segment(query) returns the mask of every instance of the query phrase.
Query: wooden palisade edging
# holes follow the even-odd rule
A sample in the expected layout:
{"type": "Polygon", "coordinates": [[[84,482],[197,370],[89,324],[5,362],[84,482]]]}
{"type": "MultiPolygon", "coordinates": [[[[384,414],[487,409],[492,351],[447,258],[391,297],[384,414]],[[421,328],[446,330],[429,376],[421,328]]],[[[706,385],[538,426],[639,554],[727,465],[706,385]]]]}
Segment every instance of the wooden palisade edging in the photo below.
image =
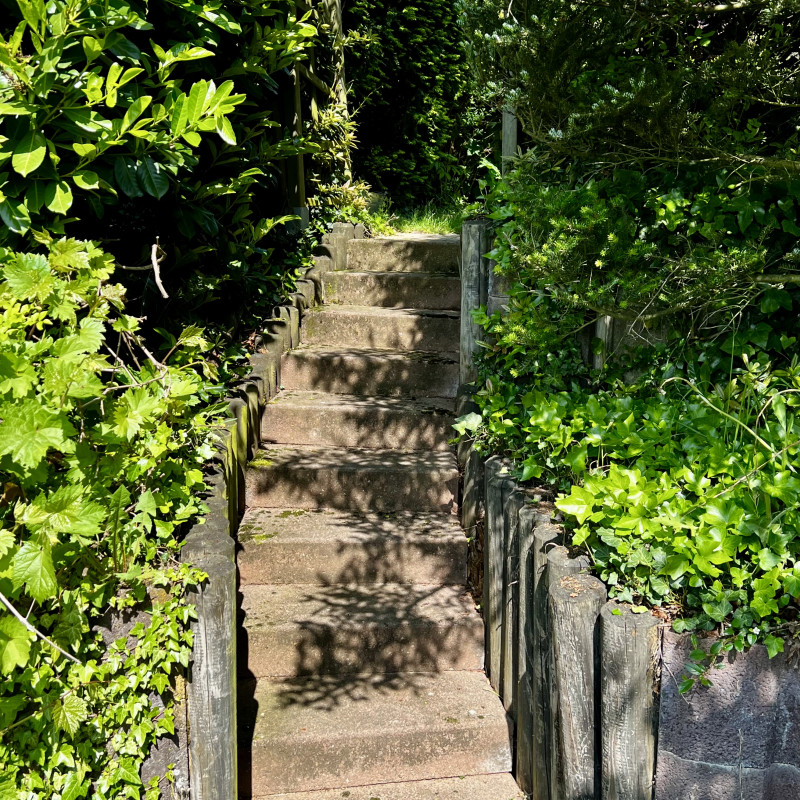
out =
{"type": "MultiPolygon", "coordinates": [[[[648,800],[652,798],[658,713],[657,696],[660,622],[650,614],[635,615],[627,608],[607,601],[604,584],[588,574],[587,558],[570,556],[561,527],[551,524],[550,513],[538,510],[536,495],[517,484],[500,457],[483,458],[464,441],[458,451],[464,474],[462,522],[469,535],[482,542],[483,562],[482,604],[486,629],[486,663],[488,678],[514,721],[516,732],[516,778],[521,787],[538,800],[648,800]]],[[[483,255],[489,250],[488,223],[480,220],[465,223],[462,235],[462,383],[469,384],[477,378],[473,363],[482,331],[471,322],[470,310],[486,303],[495,311],[505,303],[502,284],[483,255]]],[[[460,414],[469,411],[470,386],[462,386],[460,414]]]]}

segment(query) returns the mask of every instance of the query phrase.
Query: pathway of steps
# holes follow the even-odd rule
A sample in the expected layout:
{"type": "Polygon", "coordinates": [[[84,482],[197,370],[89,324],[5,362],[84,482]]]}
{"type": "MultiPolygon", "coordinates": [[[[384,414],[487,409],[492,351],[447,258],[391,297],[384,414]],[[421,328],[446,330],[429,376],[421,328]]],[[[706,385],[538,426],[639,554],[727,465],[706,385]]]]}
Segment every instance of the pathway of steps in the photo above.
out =
{"type": "Polygon", "coordinates": [[[512,800],[522,797],[511,775],[510,727],[504,709],[483,675],[483,624],[465,588],[467,543],[455,514],[458,494],[457,464],[448,443],[458,380],[459,306],[458,237],[408,236],[350,242],[347,270],[325,275],[326,306],[305,315],[302,346],[283,357],[281,394],[267,407],[262,426],[263,447],[247,471],[247,511],[240,530],[239,572],[244,626],[240,631],[240,797],[297,800],[512,800]]]}

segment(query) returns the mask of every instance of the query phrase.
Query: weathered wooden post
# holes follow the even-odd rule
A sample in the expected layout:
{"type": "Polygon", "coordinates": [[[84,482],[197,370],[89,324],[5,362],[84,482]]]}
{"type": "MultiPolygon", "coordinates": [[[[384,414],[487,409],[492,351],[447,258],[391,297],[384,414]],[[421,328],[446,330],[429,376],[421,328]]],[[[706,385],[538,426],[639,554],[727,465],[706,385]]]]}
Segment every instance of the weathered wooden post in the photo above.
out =
{"type": "Polygon", "coordinates": [[[518,602],[517,619],[517,671],[516,754],[516,776],[518,784],[528,794],[533,793],[533,700],[532,689],[534,650],[534,613],[533,560],[534,532],[537,526],[546,521],[546,516],[529,505],[525,505],[519,510],[517,534],[519,554],[518,602]]]}
{"type": "Polygon", "coordinates": [[[501,173],[505,174],[508,168],[509,162],[516,157],[518,144],[518,121],[514,109],[510,106],[506,106],[502,112],[502,143],[501,166],[501,173]]]}
{"type": "Polygon", "coordinates": [[[656,696],[658,677],[658,656],[660,648],[660,621],[651,614],[633,614],[628,607],[611,601],[601,609],[600,733],[602,754],[602,800],[651,800],[653,791],[658,714],[656,696]]]}
{"type": "Polygon", "coordinates": [[[531,701],[532,723],[532,795],[539,800],[549,800],[550,784],[550,764],[552,749],[550,742],[550,716],[551,712],[550,693],[550,630],[548,608],[549,577],[547,571],[549,553],[562,540],[562,531],[552,524],[538,524],[533,532],[531,584],[533,633],[532,640],[532,660],[531,701]]]}
{"type": "Polygon", "coordinates": [[[505,589],[501,643],[502,655],[502,699],[507,712],[516,720],[518,704],[519,648],[518,626],[519,622],[520,587],[519,534],[519,515],[525,503],[525,495],[512,479],[505,503],[503,525],[505,536],[505,589]]]}
{"type": "Polygon", "coordinates": [[[193,627],[195,639],[188,683],[189,761],[192,800],[234,800],[237,796],[237,719],[236,696],[236,567],[231,554],[216,554],[212,552],[194,559],[188,553],[183,556],[209,575],[193,596],[198,618],[193,627]]]}
{"type": "Polygon", "coordinates": [[[491,685],[502,697],[502,654],[503,618],[506,588],[505,575],[506,559],[505,555],[504,506],[513,484],[509,477],[503,472],[505,468],[501,459],[495,456],[486,461],[484,471],[485,476],[484,565],[483,601],[486,642],[486,668],[491,685]]]}
{"type": "Polygon", "coordinates": [[[552,734],[553,758],[551,762],[550,793],[551,800],[595,800],[600,780],[600,759],[597,750],[596,709],[599,679],[599,617],[601,608],[606,601],[605,585],[593,576],[578,574],[563,577],[555,583],[550,583],[549,610],[552,646],[552,734]]]}
{"type": "Polygon", "coordinates": [[[489,224],[487,220],[468,220],[463,224],[462,233],[461,296],[460,373],[460,381],[461,385],[474,383],[477,378],[477,371],[475,365],[475,356],[479,347],[478,342],[482,339],[483,329],[472,319],[472,311],[477,310],[485,301],[482,296],[484,265],[484,256],[489,248],[489,224]]]}

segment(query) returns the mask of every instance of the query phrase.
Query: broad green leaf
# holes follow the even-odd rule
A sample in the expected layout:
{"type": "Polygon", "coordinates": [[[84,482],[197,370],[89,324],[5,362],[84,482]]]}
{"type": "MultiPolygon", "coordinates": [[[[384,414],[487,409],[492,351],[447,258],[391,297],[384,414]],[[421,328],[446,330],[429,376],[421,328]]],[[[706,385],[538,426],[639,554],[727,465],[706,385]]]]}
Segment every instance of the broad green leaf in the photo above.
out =
{"type": "Polygon", "coordinates": [[[27,232],[30,227],[31,222],[30,215],[26,206],[23,202],[19,202],[8,198],[0,203],[0,218],[11,231],[18,234],[23,234],[27,232]]]}
{"type": "Polygon", "coordinates": [[[193,147],[199,146],[202,140],[202,138],[198,132],[190,131],[183,134],[182,137],[185,141],[193,147]]]}
{"type": "Polygon", "coordinates": [[[186,128],[188,120],[188,109],[187,98],[185,94],[181,93],[176,99],[172,111],[170,125],[171,131],[174,136],[181,135],[186,128]]]}
{"type": "Polygon", "coordinates": [[[234,131],[231,123],[227,117],[221,116],[216,118],[215,127],[218,134],[223,141],[228,144],[233,146],[237,143],[234,131]]]}
{"type": "Polygon", "coordinates": [[[0,729],[4,728],[13,723],[19,710],[27,704],[28,699],[21,695],[7,695],[0,698],[0,729]]]}
{"type": "Polygon", "coordinates": [[[96,38],[89,36],[85,36],[82,40],[82,45],[87,62],[90,63],[102,53],[103,49],[102,43],[96,38]]]}
{"type": "Polygon", "coordinates": [[[196,124],[201,118],[205,105],[209,86],[207,81],[203,80],[194,83],[190,91],[187,103],[187,115],[190,124],[196,124]]]}
{"type": "Polygon", "coordinates": [[[579,474],[586,471],[586,460],[588,452],[588,447],[585,443],[574,447],[564,456],[563,461],[568,466],[577,474],[579,474]]]}
{"type": "Polygon", "coordinates": [[[137,168],[137,175],[140,184],[144,189],[146,193],[159,199],[165,195],[169,188],[169,181],[165,170],[161,164],[154,162],[152,158],[146,157],[140,163],[137,168]]]}
{"type": "Polygon", "coordinates": [[[91,787],[91,783],[86,778],[82,770],[70,772],[61,791],[61,800],[77,800],[86,796],[91,787]]]}
{"type": "Polygon", "coordinates": [[[133,101],[126,111],[123,117],[121,132],[126,132],[148,107],[150,105],[152,98],[148,96],[142,96],[133,101]]]}
{"type": "Polygon", "coordinates": [[[72,191],[69,185],[66,181],[62,180],[61,181],[48,183],[45,190],[45,202],[48,209],[58,214],[66,215],[73,203],[73,196],[72,191]]]}
{"type": "Polygon", "coordinates": [[[78,188],[85,190],[91,190],[99,188],[99,176],[95,172],[88,170],[80,170],[72,176],[73,181],[78,188]]]}
{"type": "Polygon", "coordinates": [[[781,564],[783,560],[781,556],[766,548],[762,548],[758,553],[758,559],[760,568],[766,572],[781,564]]]}
{"type": "Polygon", "coordinates": [[[47,152],[47,143],[45,138],[40,132],[31,131],[14,147],[12,159],[12,167],[16,172],[24,177],[37,169],[43,162],[47,152]]]}
{"type": "Polygon", "coordinates": [[[136,165],[123,156],[116,159],[114,166],[114,175],[117,185],[122,192],[129,197],[134,198],[143,196],[143,192],[136,177],[136,165]]]}
{"type": "Polygon", "coordinates": [[[8,676],[16,669],[25,667],[28,661],[34,636],[26,627],[13,616],[6,614],[0,620],[0,672],[8,676]]]}
{"type": "Polygon", "coordinates": [[[95,145],[90,143],[73,143],[72,148],[77,154],[83,158],[94,156],[97,149],[95,145]]]}
{"type": "Polygon", "coordinates": [[[87,715],[87,707],[83,700],[73,694],[68,694],[67,696],[57,701],[52,711],[52,718],[56,727],[72,736],[77,732],[82,722],[86,721],[87,715]]]}
{"type": "Polygon", "coordinates": [[[35,214],[40,211],[45,202],[45,196],[46,184],[44,181],[34,180],[26,192],[25,197],[25,204],[29,212],[35,214]]]}
{"type": "Polygon", "coordinates": [[[32,29],[38,33],[41,29],[41,25],[45,21],[46,17],[45,5],[44,0],[17,0],[17,4],[21,12],[24,19],[32,29]]]}
{"type": "Polygon", "coordinates": [[[49,546],[30,540],[21,546],[14,557],[14,585],[17,589],[23,586],[29,596],[39,603],[55,595],[58,589],[53,562],[49,546]]]}

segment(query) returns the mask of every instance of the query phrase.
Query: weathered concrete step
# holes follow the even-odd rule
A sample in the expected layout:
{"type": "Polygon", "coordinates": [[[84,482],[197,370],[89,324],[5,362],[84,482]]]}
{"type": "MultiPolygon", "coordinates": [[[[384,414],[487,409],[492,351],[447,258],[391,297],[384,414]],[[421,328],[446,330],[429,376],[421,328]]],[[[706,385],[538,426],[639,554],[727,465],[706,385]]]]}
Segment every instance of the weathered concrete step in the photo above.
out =
{"type": "Polygon", "coordinates": [[[483,666],[483,624],[471,598],[462,586],[382,584],[361,586],[258,585],[242,587],[245,634],[240,634],[240,672],[256,678],[282,676],[293,677],[377,673],[436,672],[447,670],[481,670],[483,666]]]}
{"type": "Polygon", "coordinates": [[[241,585],[289,583],[327,584],[436,583],[463,584],[466,578],[467,540],[456,518],[449,514],[404,512],[356,515],[329,509],[314,511],[297,509],[285,510],[250,508],[245,514],[238,532],[240,547],[237,560],[241,585]]]}
{"type": "Polygon", "coordinates": [[[434,309],[459,311],[461,306],[461,285],[459,277],[423,273],[334,271],[324,274],[325,303],[400,308],[434,309]]]}
{"type": "Polygon", "coordinates": [[[501,774],[466,776],[452,778],[394,783],[384,783],[348,788],[346,796],[341,788],[330,790],[273,795],[268,796],[274,800],[355,800],[524,800],[525,794],[519,788],[510,774],[501,774]]]}
{"type": "Polygon", "coordinates": [[[329,306],[307,311],[302,324],[302,340],[307,343],[337,347],[355,347],[396,350],[420,350],[432,352],[451,352],[458,349],[460,325],[458,312],[426,310],[383,308],[363,306],[329,306]]]}
{"type": "Polygon", "coordinates": [[[452,401],[440,398],[420,399],[348,396],[318,392],[284,391],[268,404],[262,417],[261,430],[262,442],[267,443],[416,450],[447,450],[454,433],[451,426],[454,418],[452,401]]]}
{"type": "Polygon", "coordinates": [[[454,671],[437,674],[408,674],[375,676],[258,681],[253,698],[248,701],[246,687],[240,691],[240,794],[258,797],[284,792],[296,792],[395,782],[510,772],[510,726],[501,703],[481,672],[454,671]]]}
{"type": "Polygon", "coordinates": [[[450,235],[403,234],[395,236],[348,241],[347,265],[349,270],[360,271],[385,272],[393,271],[439,273],[458,276],[461,251],[460,238],[457,234],[450,235]]]}
{"type": "Polygon", "coordinates": [[[332,508],[357,512],[402,510],[456,512],[458,473],[455,457],[447,452],[411,452],[285,445],[262,448],[248,468],[246,478],[246,501],[248,506],[280,508],[332,508]]]}
{"type": "Polygon", "coordinates": [[[458,353],[399,352],[364,349],[301,346],[283,356],[281,377],[283,388],[345,394],[379,396],[443,397],[452,398],[456,397],[459,375],[458,353]]]}

